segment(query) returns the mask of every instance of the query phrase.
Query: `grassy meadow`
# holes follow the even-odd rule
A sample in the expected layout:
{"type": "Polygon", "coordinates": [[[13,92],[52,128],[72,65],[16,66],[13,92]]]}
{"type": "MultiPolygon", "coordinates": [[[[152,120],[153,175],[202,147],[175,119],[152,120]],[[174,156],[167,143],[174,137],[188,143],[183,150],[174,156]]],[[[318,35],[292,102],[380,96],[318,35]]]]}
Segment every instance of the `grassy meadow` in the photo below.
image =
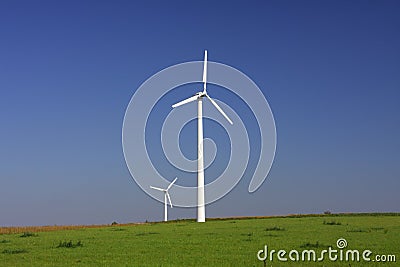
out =
{"type": "Polygon", "coordinates": [[[0,228],[0,266],[400,266],[400,214],[336,214],[334,215],[223,219],[210,220],[203,224],[190,220],[182,220],[163,223],[150,223],[125,225],[44,227],[20,228],[0,228]],[[330,261],[326,255],[324,262],[294,262],[289,259],[286,263],[279,261],[275,257],[271,263],[268,258],[265,262],[257,260],[257,252],[266,246],[270,249],[290,251],[294,249],[299,250],[312,249],[319,253],[330,246],[337,250],[336,242],[340,237],[347,240],[347,249],[357,249],[361,252],[367,248],[373,252],[371,259],[377,254],[396,255],[396,262],[361,262],[330,261]]]}

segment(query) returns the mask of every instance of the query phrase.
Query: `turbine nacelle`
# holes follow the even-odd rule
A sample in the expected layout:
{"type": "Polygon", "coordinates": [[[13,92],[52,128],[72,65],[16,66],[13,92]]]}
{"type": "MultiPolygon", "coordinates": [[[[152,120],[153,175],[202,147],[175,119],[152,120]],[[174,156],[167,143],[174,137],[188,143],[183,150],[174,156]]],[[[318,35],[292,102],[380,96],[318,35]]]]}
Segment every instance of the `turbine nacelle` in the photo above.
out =
{"type": "Polygon", "coordinates": [[[199,98],[201,98],[207,95],[206,94],[203,90],[203,92],[199,92],[194,95],[197,96],[199,98]]]}

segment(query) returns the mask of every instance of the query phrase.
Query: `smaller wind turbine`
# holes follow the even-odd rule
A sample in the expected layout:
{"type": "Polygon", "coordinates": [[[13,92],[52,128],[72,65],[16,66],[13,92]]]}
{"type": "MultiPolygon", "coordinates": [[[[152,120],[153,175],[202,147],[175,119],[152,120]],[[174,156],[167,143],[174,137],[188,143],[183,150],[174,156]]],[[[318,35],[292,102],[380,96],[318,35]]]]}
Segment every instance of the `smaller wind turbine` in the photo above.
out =
{"type": "Polygon", "coordinates": [[[162,189],[157,187],[150,186],[150,188],[160,191],[164,192],[164,221],[166,221],[168,220],[167,209],[167,197],[170,204],[171,208],[173,207],[172,204],[170,196],[168,192],[168,191],[176,181],[178,178],[176,177],[169,185],[166,189],[162,189]]]}

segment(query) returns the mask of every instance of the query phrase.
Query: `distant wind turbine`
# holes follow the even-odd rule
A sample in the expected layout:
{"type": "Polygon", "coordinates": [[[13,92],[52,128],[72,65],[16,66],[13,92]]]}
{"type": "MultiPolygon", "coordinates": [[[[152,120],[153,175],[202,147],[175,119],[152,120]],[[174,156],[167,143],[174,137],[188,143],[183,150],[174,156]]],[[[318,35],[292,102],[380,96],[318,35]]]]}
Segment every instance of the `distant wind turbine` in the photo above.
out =
{"type": "Polygon", "coordinates": [[[167,197],[169,202],[169,203],[172,209],[172,206],[173,208],[170,196],[168,191],[176,181],[178,178],[176,177],[169,185],[166,189],[162,189],[157,187],[150,186],[150,188],[160,191],[164,192],[164,221],[166,221],[168,220],[167,207],[167,197]]]}
{"type": "Polygon", "coordinates": [[[205,222],[205,206],[204,183],[204,170],[203,147],[203,126],[202,103],[203,97],[207,97],[215,107],[227,120],[230,124],[234,124],[229,117],[225,113],[217,104],[207,93],[206,89],[207,83],[207,50],[205,50],[204,57],[203,82],[203,91],[195,94],[195,95],[175,104],[171,107],[175,108],[180,106],[191,102],[197,100],[198,104],[198,171],[197,200],[198,204],[197,211],[197,222],[205,222]]]}

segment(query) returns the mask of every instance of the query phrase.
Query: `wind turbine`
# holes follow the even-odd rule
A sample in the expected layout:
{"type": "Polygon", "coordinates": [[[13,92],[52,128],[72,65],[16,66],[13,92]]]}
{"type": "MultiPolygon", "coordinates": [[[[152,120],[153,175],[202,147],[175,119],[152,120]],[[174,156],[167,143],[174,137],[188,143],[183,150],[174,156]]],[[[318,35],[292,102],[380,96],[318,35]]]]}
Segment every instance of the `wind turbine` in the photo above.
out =
{"type": "Polygon", "coordinates": [[[206,89],[207,83],[207,50],[205,50],[204,57],[203,80],[203,91],[195,94],[195,95],[175,104],[171,107],[175,108],[180,106],[191,102],[197,100],[198,104],[198,161],[197,200],[198,204],[197,211],[197,222],[205,222],[205,207],[204,184],[204,170],[203,147],[203,126],[202,103],[203,97],[208,98],[211,102],[223,116],[227,119],[230,124],[234,124],[231,120],[225,113],[217,104],[207,93],[206,89]]]}
{"type": "Polygon", "coordinates": [[[164,221],[166,221],[168,220],[167,209],[167,198],[168,198],[171,208],[173,207],[172,204],[170,196],[168,192],[168,191],[176,181],[178,178],[176,177],[168,186],[166,189],[162,189],[157,187],[150,186],[150,188],[164,192],[164,221]]]}

